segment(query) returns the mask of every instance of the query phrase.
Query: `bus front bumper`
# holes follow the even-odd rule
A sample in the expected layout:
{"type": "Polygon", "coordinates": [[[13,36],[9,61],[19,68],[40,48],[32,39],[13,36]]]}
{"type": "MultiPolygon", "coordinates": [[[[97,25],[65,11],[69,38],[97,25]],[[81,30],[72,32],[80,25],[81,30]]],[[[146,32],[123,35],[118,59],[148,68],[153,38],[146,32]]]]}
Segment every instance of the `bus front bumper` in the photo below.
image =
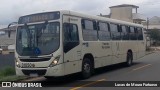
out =
{"type": "Polygon", "coordinates": [[[62,64],[60,64],[53,67],[41,68],[20,68],[16,67],[16,75],[19,76],[29,76],[33,77],[42,76],[51,76],[55,77],[64,76],[64,65],[62,64]]]}

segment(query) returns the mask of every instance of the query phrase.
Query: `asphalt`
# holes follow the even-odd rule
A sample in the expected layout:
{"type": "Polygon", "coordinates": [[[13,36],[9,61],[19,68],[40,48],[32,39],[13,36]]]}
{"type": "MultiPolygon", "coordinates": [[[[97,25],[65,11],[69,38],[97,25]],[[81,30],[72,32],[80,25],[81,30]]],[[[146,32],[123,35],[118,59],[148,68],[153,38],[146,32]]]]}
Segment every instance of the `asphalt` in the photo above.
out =
{"type": "Polygon", "coordinates": [[[26,90],[30,89],[31,90],[41,90],[45,89],[50,90],[160,90],[160,87],[106,87],[106,86],[116,82],[118,83],[126,83],[126,82],[130,83],[131,80],[131,83],[136,82],[138,81],[143,83],[144,82],[152,81],[153,84],[153,81],[158,81],[156,82],[160,83],[160,52],[156,51],[158,52],[156,52],[149,54],[148,54],[144,57],[138,60],[134,61],[134,64],[130,67],[126,67],[122,64],[114,65],[102,68],[96,70],[95,75],[88,79],[84,80],[80,79],[80,75],[78,74],[68,76],[63,78],[57,79],[48,80],[42,77],[35,78],[27,80],[25,81],[36,82],[41,83],[49,86],[50,87],[36,88],[0,88],[0,90],[2,89],[5,90],[22,90],[20,89],[26,90]],[[126,81],[124,82],[120,82],[121,81],[126,81]],[[115,82],[113,82],[114,80],[115,82]],[[119,82],[117,82],[118,80],[119,82]]]}
{"type": "Polygon", "coordinates": [[[15,67],[14,60],[14,53],[10,53],[12,54],[8,54],[4,55],[0,54],[0,69],[2,69],[6,67],[13,67],[14,68],[15,67]]]}

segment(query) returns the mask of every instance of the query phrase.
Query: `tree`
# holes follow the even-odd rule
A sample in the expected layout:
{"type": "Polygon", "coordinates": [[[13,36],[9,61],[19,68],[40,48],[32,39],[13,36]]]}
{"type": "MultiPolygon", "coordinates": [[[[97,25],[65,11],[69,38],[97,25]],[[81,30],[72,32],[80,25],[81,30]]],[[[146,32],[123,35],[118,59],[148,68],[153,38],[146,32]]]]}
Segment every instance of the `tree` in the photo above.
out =
{"type": "Polygon", "coordinates": [[[150,38],[156,41],[155,42],[155,43],[159,43],[157,42],[160,41],[160,31],[156,29],[155,30],[151,30],[150,33],[150,38]]]}

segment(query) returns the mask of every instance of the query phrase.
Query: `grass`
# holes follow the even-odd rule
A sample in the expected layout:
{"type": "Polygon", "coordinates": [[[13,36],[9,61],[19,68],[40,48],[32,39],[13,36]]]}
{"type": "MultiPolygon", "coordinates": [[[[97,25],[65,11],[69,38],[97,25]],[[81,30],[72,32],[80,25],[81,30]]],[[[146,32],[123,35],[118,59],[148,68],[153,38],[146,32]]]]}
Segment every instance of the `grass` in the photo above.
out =
{"type": "Polygon", "coordinates": [[[0,70],[0,78],[3,77],[8,76],[15,75],[15,69],[11,67],[6,67],[2,70],[0,70]]]}
{"type": "Polygon", "coordinates": [[[5,67],[4,69],[0,70],[0,81],[16,81],[24,79],[28,78],[27,77],[23,77],[17,76],[16,75],[15,69],[12,67],[5,67]]]}
{"type": "Polygon", "coordinates": [[[13,75],[15,76],[9,76],[1,78],[0,81],[18,81],[23,80],[28,78],[26,77],[19,76],[13,75]]]}

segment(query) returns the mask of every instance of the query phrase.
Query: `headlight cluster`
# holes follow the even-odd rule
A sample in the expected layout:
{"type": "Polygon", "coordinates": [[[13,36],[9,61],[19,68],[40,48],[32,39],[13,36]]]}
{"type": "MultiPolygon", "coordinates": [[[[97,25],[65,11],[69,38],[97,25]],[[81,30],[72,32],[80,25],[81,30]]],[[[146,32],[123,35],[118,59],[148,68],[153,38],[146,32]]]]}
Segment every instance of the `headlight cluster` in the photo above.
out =
{"type": "Polygon", "coordinates": [[[59,58],[60,60],[60,55],[56,57],[52,62],[49,67],[53,67],[58,64],[59,58]]]}
{"type": "Polygon", "coordinates": [[[18,61],[17,60],[16,58],[15,63],[18,68],[20,68],[21,67],[18,61]]]}

